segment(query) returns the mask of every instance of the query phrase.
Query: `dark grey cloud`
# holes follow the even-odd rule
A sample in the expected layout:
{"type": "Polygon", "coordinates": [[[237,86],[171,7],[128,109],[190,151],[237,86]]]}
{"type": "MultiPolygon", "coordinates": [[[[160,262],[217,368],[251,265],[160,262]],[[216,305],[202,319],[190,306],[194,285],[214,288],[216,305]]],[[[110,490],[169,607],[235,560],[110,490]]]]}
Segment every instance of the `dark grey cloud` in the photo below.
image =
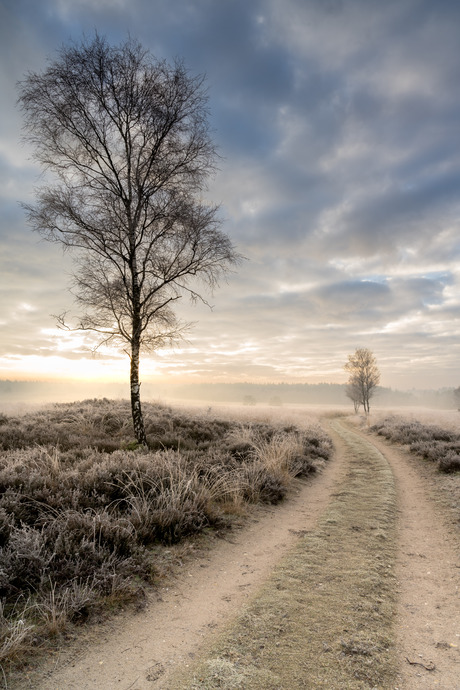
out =
{"type": "Polygon", "coordinates": [[[459,169],[424,180],[405,183],[401,180],[375,192],[369,191],[365,198],[359,198],[354,206],[343,213],[333,229],[335,240],[345,254],[347,250],[359,254],[384,254],[404,244],[409,247],[417,246],[431,238],[450,220],[455,221],[459,206],[458,191],[460,183],[460,166],[459,169]]]}

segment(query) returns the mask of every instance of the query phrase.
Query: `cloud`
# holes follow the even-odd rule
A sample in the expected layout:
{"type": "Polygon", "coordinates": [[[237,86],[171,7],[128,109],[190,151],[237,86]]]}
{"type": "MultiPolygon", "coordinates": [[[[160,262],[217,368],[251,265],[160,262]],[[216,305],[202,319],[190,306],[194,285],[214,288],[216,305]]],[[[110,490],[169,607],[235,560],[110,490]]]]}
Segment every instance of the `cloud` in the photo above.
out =
{"type": "MultiPolygon", "coordinates": [[[[213,380],[344,380],[343,363],[355,346],[372,347],[383,365],[383,384],[431,381],[449,386],[459,374],[459,209],[460,157],[456,140],[460,114],[458,32],[460,5],[446,0],[390,0],[384,3],[371,0],[245,0],[154,2],[144,0],[87,2],[8,0],[0,6],[2,115],[0,126],[0,299],[0,352],[9,355],[42,353],[47,359],[59,345],[51,315],[73,305],[66,288],[73,259],[30,233],[18,201],[30,200],[40,172],[30,160],[30,150],[20,146],[21,117],[16,107],[16,82],[28,70],[40,70],[64,41],[98,31],[117,43],[131,33],[160,58],[183,57],[191,72],[208,74],[210,120],[221,156],[219,173],[210,183],[208,197],[221,203],[225,229],[247,259],[211,299],[213,310],[183,302],[178,311],[185,320],[197,322],[180,353],[165,353],[153,358],[163,373],[213,380]]],[[[79,360],[83,344],[63,350],[62,357],[79,360]]]]}

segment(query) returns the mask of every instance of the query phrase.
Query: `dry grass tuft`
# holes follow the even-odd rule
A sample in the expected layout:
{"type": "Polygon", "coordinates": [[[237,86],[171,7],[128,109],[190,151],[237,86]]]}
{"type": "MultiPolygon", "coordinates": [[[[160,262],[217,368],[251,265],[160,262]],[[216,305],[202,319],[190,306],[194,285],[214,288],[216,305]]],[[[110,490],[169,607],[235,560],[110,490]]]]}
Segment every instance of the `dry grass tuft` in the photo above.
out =
{"type": "Polygon", "coordinates": [[[18,600],[15,607],[6,615],[4,608],[4,604],[0,599],[0,665],[15,659],[23,653],[25,648],[29,643],[32,637],[35,627],[33,623],[28,622],[28,614],[30,609],[28,600],[24,603],[18,600]]]}

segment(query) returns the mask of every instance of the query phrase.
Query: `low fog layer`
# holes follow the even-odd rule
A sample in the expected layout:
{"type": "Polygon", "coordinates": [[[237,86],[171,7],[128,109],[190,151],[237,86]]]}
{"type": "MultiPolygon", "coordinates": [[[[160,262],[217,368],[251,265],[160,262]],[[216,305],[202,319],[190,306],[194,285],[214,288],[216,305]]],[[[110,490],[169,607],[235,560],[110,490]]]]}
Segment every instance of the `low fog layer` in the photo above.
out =
{"type": "MultiPolygon", "coordinates": [[[[265,405],[276,407],[287,405],[347,405],[352,409],[352,403],[345,395],[345,385],[328,383],[312,384],[255,384],[251,383],[223,384],[164,384],[156,385],[147,383],[142,385],[142,396],[144,400],[165,402],[172,401],[196,402],[205,405],[230,403],[250,406],[265,405]]],[[[15,407],[58,402],[70,402],[92,398],[129,399],[129,384],[115,383],[100,383],[17,381],[1,380],[0,385],[0,408],[5,411],[11,404],[15,407]]],[[[454,398],[452,389],[398,391],[383,387],[378,387],[371,401],[371,408],[395,406],[419,406],[442,409],[456,409],[458,406],[454,398]]]]}

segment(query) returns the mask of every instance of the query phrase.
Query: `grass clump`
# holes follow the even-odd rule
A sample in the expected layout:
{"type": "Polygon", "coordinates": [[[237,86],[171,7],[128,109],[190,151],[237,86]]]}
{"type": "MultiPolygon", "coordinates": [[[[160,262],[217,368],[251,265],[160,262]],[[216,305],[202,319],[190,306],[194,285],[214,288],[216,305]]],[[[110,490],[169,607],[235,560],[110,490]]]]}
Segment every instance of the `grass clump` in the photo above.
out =
{"type": "Polygon", "coordinates": [[[372,431],[384,437],[392,442],[408,446],[410,451],[416,455],[436,464],[440,472],[449,473],[460,471],[460,434],[436,425],[427,425],[415,420],[410,420],[399,417],[391,416],[376,424],[371,427],[372,431]]]}
{"type": "Polygon", "coordinates": [[[2,417],[0,436],[0,665],[16,661],[24,650],[44,645],[51,638],[59,638],[69,626],[81,623],[110,605],[142,600],[144,588],[162,575],[162,551],[207,528],[228,528],[232,514],[241,515],[246,504],[261,502],[275,503],[285,496],[292,478],[311,474],[330,456],[331,441],[318,426],[302,430],[261,423],[243,425],[235,420],[221,420],[198,414],[181,413],[157,404],[143,406],[149,448],[137,448],[132,441],[129,402],[91,399],[82,403],[62,404],[21,417],[2,417]]]}

